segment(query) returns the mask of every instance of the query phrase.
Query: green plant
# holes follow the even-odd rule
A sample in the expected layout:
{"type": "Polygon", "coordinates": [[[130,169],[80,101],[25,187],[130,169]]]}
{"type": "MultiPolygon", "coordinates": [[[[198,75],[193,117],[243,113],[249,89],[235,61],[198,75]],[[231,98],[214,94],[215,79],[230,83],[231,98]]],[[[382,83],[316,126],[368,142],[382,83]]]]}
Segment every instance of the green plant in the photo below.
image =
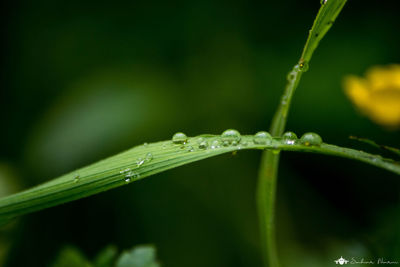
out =
{"type": "Polygon", "coordinates": [[[234,131],[229,132],[222,136],[203,135],[198,137],[187,138],[183,135],[178,136],[173,140],[139,146],[115,156],[65,175],[52,181],[23,192],[10,196],[0,200],[0,221],[4,223],[13,217],[42,209],[95,194],[116,187],[126,184],[175,167],[224,153],[236,151],[242,149],[266,149],[260,170],[260,177],[258,189],[258,198],[261,232],[265,253],[265,261],[272,266],[278,265],[274,236],[274,208],[277,171],[280,150],[310,152],[339,156],[362,161],[388,170],[400,174],[400,166],[392,160],[351,149],[343,148],[319,142],[318,137],[314,135],[307,135],[302,139],[298,140],[292,136],[282,136],[284,131],[289,108],[293,94],[303,73],[307,70],[311,57],[319,42],[327,32],[342,8],[346,1],[336,0],[324,1],[318,14],[302,55],[298,63],[288,76],[288,82],[284,94],[270,130],[273,138],[264,133],[256,135],[240,136],[234,131]]]}

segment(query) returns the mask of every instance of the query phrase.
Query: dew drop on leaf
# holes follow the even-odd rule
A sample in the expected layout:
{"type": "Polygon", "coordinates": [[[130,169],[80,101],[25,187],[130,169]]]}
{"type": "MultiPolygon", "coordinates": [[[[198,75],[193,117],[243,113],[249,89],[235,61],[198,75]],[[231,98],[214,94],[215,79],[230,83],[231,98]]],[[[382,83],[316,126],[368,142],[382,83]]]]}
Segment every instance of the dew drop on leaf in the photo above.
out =
{"type": "Polygon", "coordinates": [[[197,143],[199,144],[203,142],[205,140],[203,139],[205,138],[201,137],[197,139],[197,143]]]}
{"type": "Polygon", "coordinates": [[[125,168],[127,169],[122,170],[121,169],[119,173],[122,174],[130,171],[132,169],[129,168],[125,168]]]}
{"type": "Polygon", "coordinates": [[[203,141],[199,144],[199,148],[202,149],[207,149],[208,147],[208,142],[207,141],[203,141]]]}
{"type": "Polygon", "coordinates": [[[79,174],[75,174],[74,177],[73,182],[76,183],[79,181],[80,177],[80,175],[79,174]]]}
{"type": "Polygon", "coordinates": [[[221,148],[220,147],[220,141],[218,140],[214,140],[211,144],[211,149],[221,148]]]}
{"type": "Polygon", "coordinates": [[[144,164],[145,160],[146,159],[140,158],[139,157],[136,161],[137,166],[139,167],[144,164]]]}
{"type": "Polygon", "coordinates": [[[261,144],[265,145],[266,144],[270,144],[272,140],[272,137],[268,132],[262,131],[259,132],[254,135],[254,136],[253,140],[255,144],[261,144]]]}
{"type": "Polygon", "coordinates": [[[314,145],[312,146],[317,146],[322,144],[322,139],[319,135],[315,133],[310,132],[308,133],[303,134],[301,138],[300,139],[301,143],[307,146],[314,145]]]}
{"type": "Polygon", "coordinates": [[[153,158],[153,154],[150,152],[149,151],[146,155],[145,160],[147,161],[151,161],[153,158]]]}
{"type": "Polygon", "coordinates": [[[185,144],[187,142],[187,138],[186,134],[185,134],[181,132],[178,132],[174,134],[172,138],[172,142],[175,144],[185,144]]]}
{"type": "Polygon", "coordinates": [[[237,130],[231,129],[227,129],[229,130],[224,131],[221,136],[221,140],[222,140],[225,147],[225,142],[229,143],[228,144],[228,145],[233,143],[235,140],[236,144],[241,140],[241,136],[239,132],[237,130]]]}
{"type": "Polygon", "coordinates": [[[297,135],[293,132],[287,131],[289,132],[284,133],[282,137],[283,140],[285,144],[292,145],[294,144],[297,139],[297,135]]]}

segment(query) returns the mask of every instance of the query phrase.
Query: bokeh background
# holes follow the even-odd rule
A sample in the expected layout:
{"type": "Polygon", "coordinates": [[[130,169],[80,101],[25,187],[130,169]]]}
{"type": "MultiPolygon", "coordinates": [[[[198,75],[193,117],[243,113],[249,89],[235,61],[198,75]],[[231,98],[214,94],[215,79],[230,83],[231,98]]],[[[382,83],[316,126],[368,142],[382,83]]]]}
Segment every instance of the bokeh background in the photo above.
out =
{"type": "MultiPolygon", "coordinates": [[[[267,130],[283,89],[287,73],[298,59],[319,5],[319,1],[256,1],[252,0],[218,1],[77,1],[21,0],[2,3],[2,32],[0,188],[1,196],[27,188],[139,144],[168,139],[178,130],[191,136],[206,133],[219,134],[228,127],[247,134],[267,130]]],[[[260,151],[243,151],[235,155],[225,155],[184,166],[117,189],[22,217],[0,230],[0,266],[49,266],[64,245],[75,246],[90,259],[106,245],[112,244],[123,250],[138,244],[154,244],[158,250],[158,257],[164,266],[184,267],[261,266],[255,198],[255,189],[260,151]]],[[[400,260],[400,180],[398,176],[365,164],[326,156],[283,152],[280,168],[278,187],[277,222],[280,255],[285,266],[334,266],[334,260],[340,257],[373,259],[400,260]]],[[[376,125],[358,113],[344,94],[341,83],[346,74],[362,75],[370,66],[400,63],[400,40],[397,1],[350,0],[332,29],[319,46],[294,98],[287,128],[300,134],[309,131],[319,132],[326,142],[380,152],[348,138],[352,135],[370,138],[379,143],[399,147],[400,132],[388,130],[376,125]]]]}

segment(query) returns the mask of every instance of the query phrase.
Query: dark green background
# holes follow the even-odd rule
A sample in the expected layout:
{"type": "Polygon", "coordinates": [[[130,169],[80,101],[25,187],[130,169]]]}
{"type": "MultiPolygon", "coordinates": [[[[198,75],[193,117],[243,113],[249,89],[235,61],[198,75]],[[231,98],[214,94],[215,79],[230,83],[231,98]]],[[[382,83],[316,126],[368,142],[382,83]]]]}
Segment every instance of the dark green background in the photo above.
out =
{"type": "MultiPolygon", "coordinates": [[[[1,111],[0,188],[3,195],[32,186],[141,143],[169,139],[175,131],[182,131],[191,136],[206,133],[218,134],[229,127],[248,134],[267,129],[285,83],[286,74],[297,61],[319,6],[319,0],[288,1],[154,1],[40,1],[8,1],[2,7],[2,71],[0,107],[1,111]]],[[[260,152],[248,151],[193,163],[108,192],[25,216],[0,231],[0,266],[48,266],[64,245],[74,245],[90,258],[106,245],[113,244],[122,249],[145,243],[155,243],[162,266],[186,267],[261,266],[255,199],[255,189],[260,152]]],[[[318,155],[283,153],[278,184],[277,222],[280,257],[287,266],[335,266],[333,261],[341,256],[370,259],[400,260],[400,180],[398,176],[358,162],[318,155]]],[[[318,48],[294,98],[287,127],[300,135],[307,131],[318,132],[326,142],[377,151],[348,139],[349,135],[368,137],[380,143],[399,147],[400,131],[387,131],[359,115],[345,96],[340,82],[346,74],[362,75],[368,67],[381,64],[400,63],[400,26],[397,1],[349,0],[338,20],[318,48]]]]}

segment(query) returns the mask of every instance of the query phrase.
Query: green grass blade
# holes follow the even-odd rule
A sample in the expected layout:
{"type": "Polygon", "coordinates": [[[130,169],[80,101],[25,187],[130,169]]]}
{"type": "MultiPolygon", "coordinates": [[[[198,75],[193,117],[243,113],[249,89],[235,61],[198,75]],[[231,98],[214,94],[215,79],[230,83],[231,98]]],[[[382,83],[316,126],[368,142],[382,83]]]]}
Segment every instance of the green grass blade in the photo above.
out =
{"type": "MultiPolygon", "coordinates": [[[[309,68],[309,63],[313,54],[319,43],[328,31],[344,6],[347,0],[323,0],[320,8],[308,37],[300,59],[298,63],[288,75],[288,81],[279,105],[272,121],[270,131],[273,136],[281,136],[285,130],[289,109],[293,95],[299,83],[303,73],[309,68]]],[[[257,196],[257,202],[259,215],[261,239],[264,262],[265,266],[275,267],[279,266],[278,256],[276,249],[274,218],[276,183],[279,161],[279,153],[275,154],[269,151],[265,151],[262,157],[258,181],[257,196]]]]}
{"type": "Polygon", "coordinates": [[[354,136],[350,136],[349,138],[361,142],[365,143],[380,149],[386,150],[395,154],[399,156],[400,156],[400,149],[385,145],[381,145],[372,140],[371,140],[367,138],[358,137],[354,136]]]}
{"type": "Polygon", "coordinates": [[[82,198],[136,181],[167,170],[186,164],[233,151],[249,149],[268,149],[319,153],[359,160],[396,173],[400,175],[400,165],[394,161],[385,159],[378,156],[356,150],[325,144],[318,146],[306,146],[299,143],[288,145],[280,138],[273,139],[271,143],[263,145],[254,143],[252,135],[242,136],[239,145],[220,146],[215,148],[210,147],[215,140],[220,142],[221,136],[203,135],[197,137],[189,138],[186,144],[175,144],[171,141],[166,141],[137,146],[129,150],[75,171],[25,191],[0,199],[0,222],[16,216],[54,206],[63,203],[82,198]],[[199,139],[208,143],[208,148],[199,148],[199,139]]]}

